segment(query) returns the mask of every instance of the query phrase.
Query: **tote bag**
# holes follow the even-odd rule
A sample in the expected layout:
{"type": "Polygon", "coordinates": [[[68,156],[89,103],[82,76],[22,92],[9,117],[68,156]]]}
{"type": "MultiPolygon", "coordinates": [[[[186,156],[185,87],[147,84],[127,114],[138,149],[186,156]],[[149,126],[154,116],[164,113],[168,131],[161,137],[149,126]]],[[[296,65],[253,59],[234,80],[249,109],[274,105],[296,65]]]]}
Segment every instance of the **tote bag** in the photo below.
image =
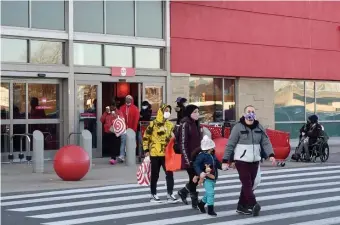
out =
{"type": "Polygon", "coordinates": [[[117,137],[119,137],[126,132],[126,125],[124,119],[123,119],[118,116],[113,122],[111,127],[110,128],[110,132],[115,133],[117,137]]]}
{"type": "Polygon", "coordinates": [[[150,157],[145,157],[145,158],[142,163],[139,167],[137,171],[137,183],[142,186],[149,186],[150,184],[151,170],[150,157]]]}
{"type": "Polygon", "coordinates": [[[261,171],[260,166],[259,164],[257,174],[255,180],[254,181],[253,190],[254,190],[258,187],[261,182],[261,171]]]}
{"type": "Polygon", "coordinates": [[[172,171],[172,172],[176,171],[181,170],[181,154],[176,154],[174,150],[174,148],[175,138],[171,138],[170,141],[167,146],[165,152],[165,163],[166,171],[172,171]]]}

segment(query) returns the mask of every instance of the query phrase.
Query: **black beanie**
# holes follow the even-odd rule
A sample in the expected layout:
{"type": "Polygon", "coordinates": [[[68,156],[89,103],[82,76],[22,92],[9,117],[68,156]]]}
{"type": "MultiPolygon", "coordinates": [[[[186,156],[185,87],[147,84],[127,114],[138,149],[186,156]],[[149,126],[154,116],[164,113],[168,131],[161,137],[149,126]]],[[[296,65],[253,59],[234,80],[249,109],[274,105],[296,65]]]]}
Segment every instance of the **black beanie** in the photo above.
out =
{"type": "Polygon", "coordinates": [[[198,109],[199,108],[195,105],[189,104],[191,105],[186,106],[185,109],[184,116],[189,117],[190,117],[194,110],[198,109]]]}
{"type": "Polygon", "coordinates": [[[318,121],[318,117],[315,115],[311,115],[308,119],[313,123],[319,122],[318,121]]]}

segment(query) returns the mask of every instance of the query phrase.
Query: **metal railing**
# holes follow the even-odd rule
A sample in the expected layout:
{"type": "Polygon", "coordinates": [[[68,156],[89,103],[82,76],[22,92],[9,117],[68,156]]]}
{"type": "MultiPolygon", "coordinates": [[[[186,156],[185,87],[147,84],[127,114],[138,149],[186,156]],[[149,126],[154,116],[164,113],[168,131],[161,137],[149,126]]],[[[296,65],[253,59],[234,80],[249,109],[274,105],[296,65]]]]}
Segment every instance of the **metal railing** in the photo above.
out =
{"type": "Polygon", "coordinates": [[[72,132],[68,135],[67,140],[67,144],[70,144],[70,139],[72,135],[81,135],[81,133],[77,132],[72,132]]]}
{"type": "MultiPolygon", "coordinates": [[[[21,163],[24,157],[23,148],[22,142],[24,137],[27,139],[28,143],[28,145],[26,151],[26,159],[27,163],[31,163],[32,159],[30,148],[31,144],[31,141],[30,134],[13,134],[11,138],[12,141],[15,136],[20,136],[20,148],[19,157],[20,163],[21,163]]],[[[14,159],[13,148],[10,148],[10,153],[9,151],[8,159],[10,163],[13,163],[14,159]]]]}

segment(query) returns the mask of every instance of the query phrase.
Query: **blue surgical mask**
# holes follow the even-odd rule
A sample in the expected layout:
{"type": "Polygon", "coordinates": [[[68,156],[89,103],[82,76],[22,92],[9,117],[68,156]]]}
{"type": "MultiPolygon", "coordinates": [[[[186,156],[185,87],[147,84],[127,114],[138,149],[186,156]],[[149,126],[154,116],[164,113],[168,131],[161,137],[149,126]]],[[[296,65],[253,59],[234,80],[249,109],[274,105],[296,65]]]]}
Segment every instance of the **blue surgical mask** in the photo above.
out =
{"type": "Polygon", "coordinates": [[[250,121],[254,121],[256,117],[256,114],[253,112],[249,112],[244,115],[244,116],[246,120],[250,121]]]}

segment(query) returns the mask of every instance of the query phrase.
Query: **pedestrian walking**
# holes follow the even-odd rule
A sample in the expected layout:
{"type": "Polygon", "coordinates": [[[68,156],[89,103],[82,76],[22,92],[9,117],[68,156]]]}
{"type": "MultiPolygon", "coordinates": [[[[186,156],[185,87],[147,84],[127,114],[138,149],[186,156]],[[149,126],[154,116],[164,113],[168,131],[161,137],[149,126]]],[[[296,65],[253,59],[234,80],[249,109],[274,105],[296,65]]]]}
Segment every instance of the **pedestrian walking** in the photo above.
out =
{"type": "Polygon", "coordinates": [[[189,104],[187,104],[187,99],[185,98],[179,97],[176,99],[177,107],[176,105],[175,110],[177,113],[177,119],[176,124],[179,125],[180,125],[181,120],[184,118],[185,107],[189,104]]]}
{"type": "Polygon", "coordinates": [[[268,137],[264,129],[256,119],[255,108],[249,104],[244,110],[244,116],[242,116],[240,120],[232,129],[224,155],[222,167],[225,171],[228,167],[232,167],[236,166],[242,186],[237,209],[237,213],[248,215],[258,216],[261,209],[261,207],[256,200],[253,190],[254,183],[258,170],[259,164],[262,155],[268,156],[271,162],[275,164],[275,160],[272,146],[268,137]],[[261,154],[262,150],[266,154],[261,154]]]}

